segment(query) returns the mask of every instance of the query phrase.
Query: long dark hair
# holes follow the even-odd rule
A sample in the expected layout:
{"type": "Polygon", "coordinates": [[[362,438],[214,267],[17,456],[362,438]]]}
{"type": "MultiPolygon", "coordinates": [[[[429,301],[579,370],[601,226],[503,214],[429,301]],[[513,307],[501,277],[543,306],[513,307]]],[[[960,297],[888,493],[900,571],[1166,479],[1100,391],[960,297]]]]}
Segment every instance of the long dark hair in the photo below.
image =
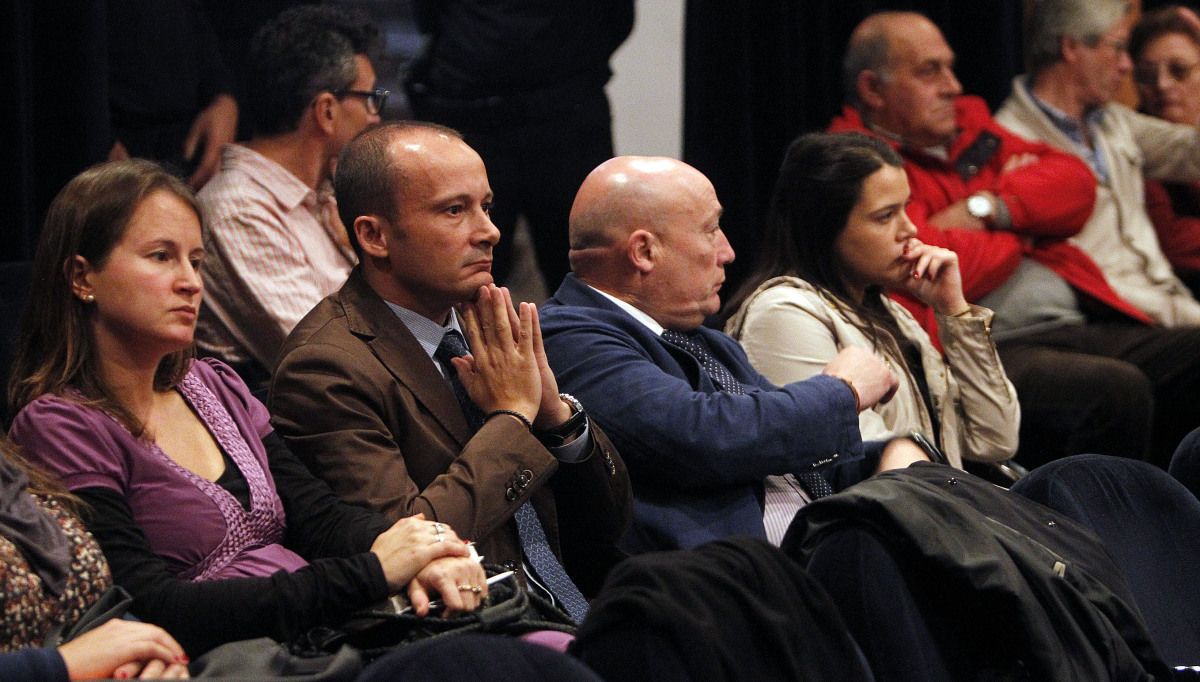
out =
{"type": "Polygon", "coordinates": [[[798,137],[788,148],[771,197],[765,232],[752,274],[725,306],[725,318],[734,314],[765,281],[784,275],[800,278],[819,288],[832,305],[862,319],[876,347],[895,355],[899,352],[894,346],[898,333],[895,321],[884,306],[879,287],[868,287],[864,301],[855,301],[846,287],[833,245],[845,228],[851,212],[860,199],[865,180],[884,166],[903,168],[902,159],[885,141],[858,133],[810,133],[798,137]],[[886,330],[891,342],[881,342],[881,329],[886,330]]]}
{"type": "MultiPolygon", "coordinates": [[[[101,268],[126,231],[135,210],[148,195],[164,190],[184,201],[199,215],[192,192],[183,182],[153,162],[135,159],[101,164],[88,169],[74,178],[60,191],[49,208],[33,264],[30,304],[24,315],[8,393],[11,409],[15,412],[44,393],[61,394],[68,388],[76,390],[84,399],[116,416],[133,433],[140,436],[144,425],[118,400],[102,377],[93,331],[94,304],[86,303],[75,296],[71,285],[73,261],[77,254],[97,268],[101,268]]],[[[162,358],[155,375],[155,390],[168,390],[185,375],[194,351],[189,347],[162,358]]]]}

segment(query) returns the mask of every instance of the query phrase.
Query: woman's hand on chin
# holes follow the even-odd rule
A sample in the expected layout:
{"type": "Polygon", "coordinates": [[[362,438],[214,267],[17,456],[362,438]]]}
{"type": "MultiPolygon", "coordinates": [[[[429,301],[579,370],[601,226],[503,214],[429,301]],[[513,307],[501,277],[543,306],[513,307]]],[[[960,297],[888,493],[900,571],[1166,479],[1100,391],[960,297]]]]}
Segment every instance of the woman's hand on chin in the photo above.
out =
{"type": "Polygon", "coordinates": [[[970,308],[963,294],[961,274],[957,254],[951,250],[934,246],[912,239],[906,247],[904,258],[912,265],[909,275],[899,287],[934,309],[939,314],[950,316],[961,314],[970,308]]]}

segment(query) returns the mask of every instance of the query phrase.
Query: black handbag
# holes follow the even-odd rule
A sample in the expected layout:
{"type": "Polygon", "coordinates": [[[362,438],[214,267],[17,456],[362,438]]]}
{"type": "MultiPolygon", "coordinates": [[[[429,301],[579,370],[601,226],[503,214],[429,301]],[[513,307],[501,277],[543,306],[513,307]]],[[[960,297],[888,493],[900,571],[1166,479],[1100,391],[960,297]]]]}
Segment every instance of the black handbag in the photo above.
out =
{"type": "Polygon", "coordinates": [[[269,682],[301,679],[305,682],[350,682],[358,677],[364,667],[362,656],[351,647],[343,646],[335,652],[309,656],[296,654],[288,646],[264,637],[256,639],[237,641],[218,646],[198,658],[189,665],[189,672],[192,678],[210,679],[226,681],[269,682]]]}
{"type": "MultiPolygon", "coordinates": [[[[517,636],[538,630],[550,630],[574,634],[576,626],[567,614],[546,599],[529,591],[514,577],[490,583],[488,596],[477,611],[448,618],[432,615],[418,616],[408,608],[405,600],[396,597],[363,610],[335,627],[319,626],[308,631],[292,644],[293,652],[332,652],[344,645],[349,645],[360,651],[366,660],[371,660],[399,646],[418,641],[470,633],[485,633],[517,636]]],[[[501,574],[506,569],[490,565],[484,567],[490,577],[501,574]]]]}
{"type": "Polygon", "coordinates": [[[102,594],[84,613],[77,621],[68,627],[64,625],[50,629],[44,637],[43,646],[47,648],[56,648],[93,629],[110,620],[123,617],[128,611],[133,601],[131,596],[122,587],[114,585],[102,594]]]}

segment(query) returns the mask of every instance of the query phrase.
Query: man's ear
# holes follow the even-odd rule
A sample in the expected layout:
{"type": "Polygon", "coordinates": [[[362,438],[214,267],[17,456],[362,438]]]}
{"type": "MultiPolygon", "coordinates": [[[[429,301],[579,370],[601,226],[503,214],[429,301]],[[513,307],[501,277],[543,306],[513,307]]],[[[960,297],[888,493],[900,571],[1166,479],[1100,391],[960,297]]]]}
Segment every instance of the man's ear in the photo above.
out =
{"type": "Polygon", "coordinates": [[[642,274],[647,274],[652,271],[659,256],[661,245],[658,238],[652,233],[644,229],[639,229],[632,232],[627,239],[626,246],[627,257],[635,269],[642,274]]]}
{"type": "Polygon", "coordinates": [[[339,103],[336,97],[331,93],[326,91],[317,95],[312,104],[311,109],[314,125],[328,135],[334,133],[336,111],[335,110],[339,103]]]}
{"type": "Polygon", "coordinates": [[[1087,47],[1084,42],[1069,36],[1060,36],[1059,40],[1060,58],[1065,63],[1072,64],[1077,63],[1080,57],[1081,49],[1087,47]]]}
{"type": "Polygon", "coordinates": [[[91,280],[92,274],[95,270],[87,260],[82,255],[75,255],[64,263],[64,270],[69,282],[73,295],[84,301],[86,297],[93,294],[93,286],[91,280]]]}
{"type": "Polygon", "coordinates": [[[879,72],[869,69],[865,69],[858,74],[856,81],[856,88],[859,99],[865,106],[873,110],[877,110],[885,107],[885,99],[883,95],[883,79],[879,72]]]}
{"type": "Polygon", "coordinates": [[[387,229],[387,221],[375,215],[368,215],[355,217],[354,224],[355,235],[364,254],[376,258],[387,258],[389,254],[387,229]]]}

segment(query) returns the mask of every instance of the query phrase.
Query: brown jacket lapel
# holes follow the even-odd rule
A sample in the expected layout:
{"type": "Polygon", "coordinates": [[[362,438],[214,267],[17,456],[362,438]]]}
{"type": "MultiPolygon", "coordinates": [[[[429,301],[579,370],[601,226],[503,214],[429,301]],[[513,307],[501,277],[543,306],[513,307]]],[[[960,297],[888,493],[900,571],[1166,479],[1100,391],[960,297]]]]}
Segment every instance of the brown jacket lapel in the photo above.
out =
{"type": "Polygon", "coordinates": [[[383,365],[429,412],[456,441],[460,448],[464,446],[471,435],[465,416],[448,383],[404,324],[378,295],[370,287],[359,269],[355,269],[340,296],[349,331],[362,338],[383,365]]]}

